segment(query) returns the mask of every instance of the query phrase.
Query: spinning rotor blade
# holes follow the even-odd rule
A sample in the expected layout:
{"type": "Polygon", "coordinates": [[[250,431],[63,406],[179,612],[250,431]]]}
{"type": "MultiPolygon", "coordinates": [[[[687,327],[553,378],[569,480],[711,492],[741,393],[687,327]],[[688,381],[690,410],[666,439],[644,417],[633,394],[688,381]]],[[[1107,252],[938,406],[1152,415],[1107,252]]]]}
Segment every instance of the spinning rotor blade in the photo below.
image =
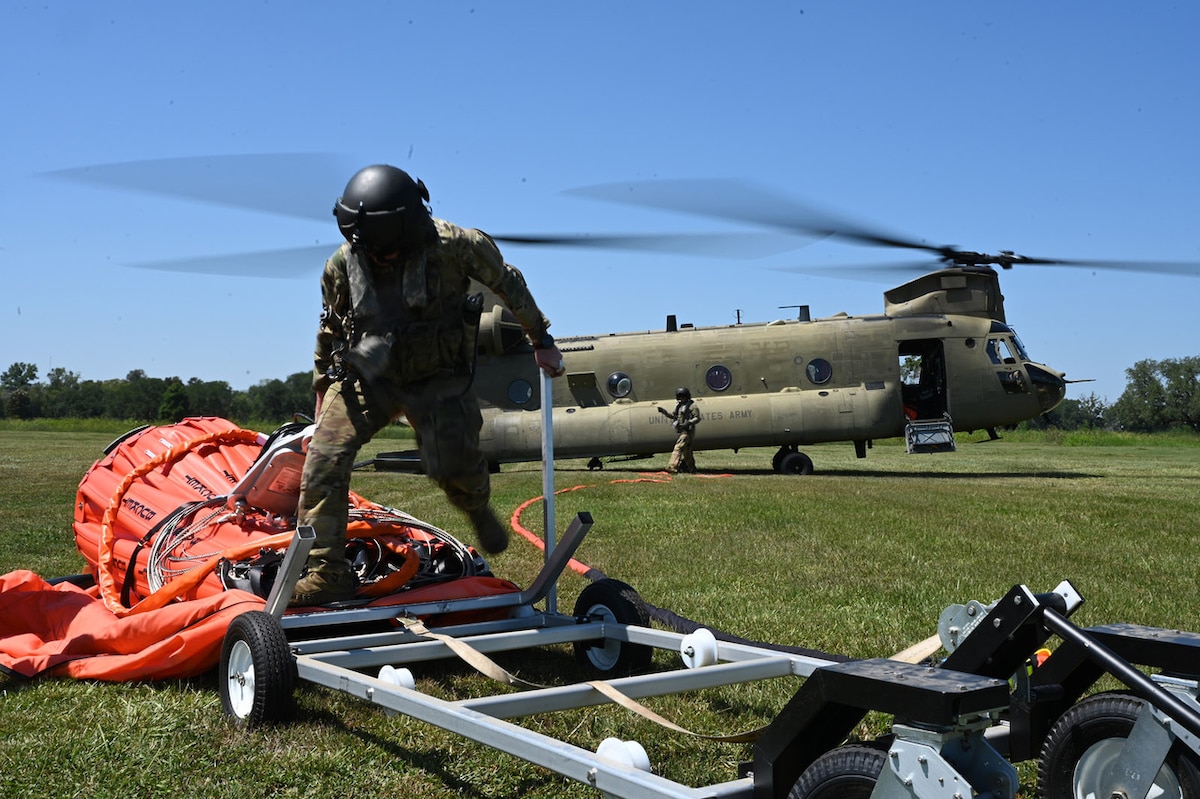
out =
{"type": "Polygon", "coordinates": [[[579,248],[614,249],[700,255],[750,259],[791,251],[800,246],[793,237],[767,233],[743,232],[723,234],[688,233],[672,234],[558,234],[496,235],[491,237],[501,243],[525,246],[553,246],[579,248]]]}
{"type": "Polygon", "coordinates": [[[873,283],[881,278],[896,279],[897,272],[915,276],[945,268],[945,264],[939,261],[926,259],[902,262],[819,265],[784,265],[767,267],[772,270],[793,274],[801,273],[835,277],[842,279],[862,279],[873,283]]]}
{"type": "Polygon", "coordinates": [[[330,222],[335,199],[354,168],[346,169],[345,160],[331,154],[296,153],[292,154],[253,154],[170,158],[103,164],[45,172],[50,177],[81,183],[204,202],[296,218],[330,222]]]}
{"type": "Polygon", "coordinates": [[[307,277],[319,273],[322,266],[338,245],[329,244],[303,247],[209,256],[129,263],[124,266],[160,271],[243,277],[257,277],[279,279],[307,277]]]}
{"type": "Polygon", "coordinates": [[[1200,277],[1200,262],[1135,261],[1123,260],[1052,259],[1020,256],[1012,256],[1011,262],[999,264],[1004,268],[1011,268],[1013,264],[1028,265],[1063,266],[1075,268],[1100,269],[1137,272],[1145,272],[1200,277]]]}
{"type": "MultiPolygon", "coordinates": [[[[773,229],[776,233],[744,232],[713,234],[542,234],[493,236],[498,241],[516,245],[623,249],[752,258],[784,252],[811,242],[796,243],[795,236],[817,239],[831,237],[865,245],[924,251],[937,257],[936,263],[922,263],[921,269],[955,266],[996,266],[1007,269],[1017,264],[1109,269],[1200,276],[1200,263],[1074,260],[1025,257],[1006,250],[994,255],[929,244],[878,230],[810,207],[765,186],[734,179],[687,179],[599,185],[570,190],[569,194],[607,201],[740,222],[773,229]]],[[[358,168],[344,157],[326,153],[279,153],[184,157],[113,163],[53,171],[45,174],[57,179],[209,203],[331,224],[332,206],[348,175],[358,168]]],[[[287,277],[305,273],[304,263],[321,261],[311,254],[318,248],[306,248],[131,264],[143,268],[211,274],[287,277]]],[[[325,258],[335,245],[321,245],[325,258]]]]}
{"type": "MultiPolygon", "coordinates": [[[[181,157],[101,164],[46,172],[44,176],[81,184],[119,189],[332,224],[332,206],[347,177],[362,165],[352,165],[346,157],[327,153],[279,153],[181,157]]],[[[760,232],[743,232],[726,234],[641,234],[619,235],[563,234],[497,235],[495,240],[516,245],[623,249],[745,258],[756,258],[792,250],[798,246],[792,237],[760,232]]],[[[306,272],[302,264],[313,259],[303,257],[309,248],[141,262],[129,266],[166,271],[270,277],[293,277],[306,272]]],[[[321,248],[326,257],[336,245],[321,248]]]]}
{"type": "MultiPolygon", "coordinates": [[[[690,179],[598,185],[571,190],[572,194],[606,201],[749,223],[801,235],[837,238],[866,245],[925,251],[937,256],[937,261],[844,268],[859,270],[925,270],[950,267],[997,267],[1009,269],[1015,265],[1076,267],[1200,276],[1200,262],[1064,259],[1028,257],[1005,251],[994,254],[974,252],[947,245],[937,246],[889,233],[811,208],[774,190],[750,182],[730,179],[690,179]]],[[[844,267],[820,267],[821,272],[844,267]]],[[[795,271],[810,271],[798,267],[795,271]]]]}
{"type": "Polygon", "coordinates": [[[769,227],[794,235],[822,238],[835,237],[872,245],[923,250],[942,255],[945,249],[876,230],[807,206],[767,187],[743,180],[727,179],[681,179],[618,184],[603,184],[571,190],[567,193],[601,200],[679,212],[769,227]]]}

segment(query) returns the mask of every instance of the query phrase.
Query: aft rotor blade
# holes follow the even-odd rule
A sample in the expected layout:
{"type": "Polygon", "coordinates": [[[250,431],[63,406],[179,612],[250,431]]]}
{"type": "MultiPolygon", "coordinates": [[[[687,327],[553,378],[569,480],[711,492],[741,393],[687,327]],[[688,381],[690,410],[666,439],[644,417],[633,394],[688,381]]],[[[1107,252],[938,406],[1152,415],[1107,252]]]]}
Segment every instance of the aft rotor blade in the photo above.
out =
{"type": "Polygon", "coordinates": [[[616,249],[741,258],[757,258],[794,250],[811,242],[797,242],[794,236],[755,232],[736,233],[620,234],[508,234],[492,236],[497,241],[507,244],[529,246],[552,246],[578,248],[616,249]]]}
{"type": "Polygon", "coordinates": [[[947,249],[878,230],[807,206],[770,188],[748,181],[732,179],[681,179],[673,180],[604,184],[572,189],[567,193],[600,200],[740,222],[773,228],[795,235],[840,238],[871,245],[923,250],[941,255],[947,249]]]}
{"type": "Polygon", "coordinates": [[[328,244],[303,247],[176,259],[128,263],[123,265],[135,268],[169,272],[280,279],[291,279],[311,276],[319,273],[324,262],[337,248],[338,244],[328,244]]]}
{"type": "Polygon", "coordinates": [[[102,164],[44,172],[49,177],[80,183],[203,202],[297,218],[330,223],[333,205],[347,178],[357,167],[349,167],[343,157],[325,153],[280,153],[276,154],[242,154],[169,158],[102,164]]]}
{"type": "Polygon", "coordinates": [[[1012,265],[1055,266],[1063,266],[1075,268],[1115,270],[1121,271],[1169,274],[1196,277],[1200,277],[1200,262],[1180,262],[1121,260],[1061,259],[1015,256],[1012,260],[1012,265]]]}
{"type": "Polygon", "coordinates": [[[946,268],[945,264],[936,260],[924,259],[904,262],[888,262],[871,264],[797,265],[787,265],[767,267],[772,270],[792,274],[801,274],[859,280],[869,282],[877,282],[881,280],[895,280],[898,272],[915,276],[946,268]]]}

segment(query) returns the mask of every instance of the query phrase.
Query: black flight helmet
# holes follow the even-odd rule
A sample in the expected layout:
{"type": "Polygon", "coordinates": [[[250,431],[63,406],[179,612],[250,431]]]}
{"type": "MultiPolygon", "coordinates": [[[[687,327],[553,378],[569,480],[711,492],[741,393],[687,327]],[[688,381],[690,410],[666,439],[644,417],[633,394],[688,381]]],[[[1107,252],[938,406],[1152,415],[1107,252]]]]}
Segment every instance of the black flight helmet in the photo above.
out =
{"type": "Polygon", "coordinates": [[[360,170],[352,176],[333,210],[341,232],[356,251],[361,249],[372,255],[391,255],[419,249],[430,239],[433,229],[429,208],[425,204],[429,199],[429,193],[423,182],[414,179],[405,171],[390,165],[371,165],[360,170]]]}
{"type": "Polygon", "coordinates": [[[682,402],[690,401],[691,397],[690,390],[684,386],[677,389],[676,394],[677,401],[682,402]]]}

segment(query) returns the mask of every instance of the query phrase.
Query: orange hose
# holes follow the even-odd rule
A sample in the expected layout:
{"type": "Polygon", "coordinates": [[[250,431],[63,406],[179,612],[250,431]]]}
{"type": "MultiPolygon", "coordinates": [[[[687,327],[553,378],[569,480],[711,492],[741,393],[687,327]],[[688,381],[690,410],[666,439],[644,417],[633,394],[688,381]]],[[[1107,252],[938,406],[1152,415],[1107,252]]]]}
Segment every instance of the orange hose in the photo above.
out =
{"type": "MultiPolygon", "coordinates": [[[[545,548],[545,541],[521,524],[521,516],[525,510],[534,504],[542,501],[544,497],[540,495],[520,504],[514,511],[510,519],[510,523],[514,531],[521,535],[544,552],[545,548]]],[[[643,473],[641,477],[635,478],[623,478],[611,480],[608,484],[637,483],[666,483],[671,482],[671,475],[665,471],[655,473],[643,473]]],[[[568,566],[574,571],[584,576],[594,569],[572,557],[568,562],[568,566]]],[[[567,488],[556,490],[555,495],[576,491],[592,487],[597,484],[583,484],[567,488]]],[[[728,473],[719,475],[697,475],[707,477],[729,477],[728,473]]]]}

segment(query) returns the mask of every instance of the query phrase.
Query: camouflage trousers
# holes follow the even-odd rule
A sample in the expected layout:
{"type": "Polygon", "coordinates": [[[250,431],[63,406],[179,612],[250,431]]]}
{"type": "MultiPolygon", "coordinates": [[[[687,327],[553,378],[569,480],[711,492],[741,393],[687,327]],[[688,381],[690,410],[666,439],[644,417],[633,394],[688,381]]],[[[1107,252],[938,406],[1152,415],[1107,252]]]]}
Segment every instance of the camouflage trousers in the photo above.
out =
{"type": "Polygon", "coordinates": [[[667,471],[673,473],[681,472],[694,474],[697,470],[692,450],[693,431],[682,431],[678,437],[667,467],[667,471]]]}
{"type": "Polygon", "coordinates": [[[440,378],[422,382],[418,387],[402,389],[386,382],[365,385],[360,381],[335,381],[326,392],[306,458],[301,483],[298,524],[313,526],[316,538],[310,556],[310,567],[317,568],[335,558],[344,558],[348,512],[348,495],[353,466],[360,448],[392,420],[404,414],[414,429],[425,473],[441,487],[452,504],[467,513],[486,506],[490,498],[490,480],[487,462],[478,445],[482,419],[475,395],[463,391],[463,379],[440,378]]]}

